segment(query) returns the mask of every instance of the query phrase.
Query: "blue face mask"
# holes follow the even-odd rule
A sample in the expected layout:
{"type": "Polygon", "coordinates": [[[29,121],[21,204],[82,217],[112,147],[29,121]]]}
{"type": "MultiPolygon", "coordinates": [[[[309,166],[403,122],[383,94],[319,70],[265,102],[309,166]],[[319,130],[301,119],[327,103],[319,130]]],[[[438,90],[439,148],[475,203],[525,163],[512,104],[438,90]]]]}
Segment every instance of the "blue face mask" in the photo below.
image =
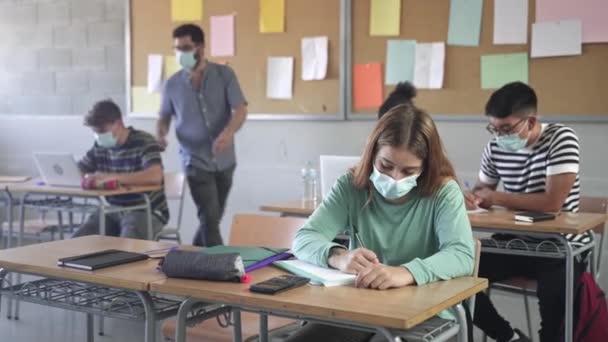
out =
{"type": "Polygon", "coordinates": [[[496,142],[500,148],[509,152],[515,152],[520,150],[524,148],[528,143],[529,137],[530,132],[528,132],[528,136],[525,138],[521,138],[520,135],[525,127],[525,125],[516,133],[504,135],[496,135],[496,142]]]}
{"type": "Polygon", "coordinates": [[[397,181],[391,177],[382,173],[374,166],[372,174],[370,175],[370,179],[378,193],[387,199],[392,200],[401,198],[408,194],[411,190],[417,186],[417,182],[418,174],[407,177],[397,181]]]}
{"type": "Polygon", "coordinates": [[[196,66],[197,62],[196,56],[194,51],[184,52],[180,51],[176,51],[176,59],[182,68],[189,70],[191,70],[196,66]]]}
{"type": "Polygon", "coordinates": [[[103,148],[112,148],[116,146],[117,144],[117,140],[112,133],[113,132],[106,132],[108,133],[103,133],[95,134],[95,138],[98,146],[102,147],[103,148]]]}
{"type": "Polygon", "coordinates": [[[529,138],[521,138],[518,133],[502,136],[497,136],[496,141],[499,147],[507,151],[511,152],[515,152],[520,150],[524,148],[527,144],[529,138]]]}

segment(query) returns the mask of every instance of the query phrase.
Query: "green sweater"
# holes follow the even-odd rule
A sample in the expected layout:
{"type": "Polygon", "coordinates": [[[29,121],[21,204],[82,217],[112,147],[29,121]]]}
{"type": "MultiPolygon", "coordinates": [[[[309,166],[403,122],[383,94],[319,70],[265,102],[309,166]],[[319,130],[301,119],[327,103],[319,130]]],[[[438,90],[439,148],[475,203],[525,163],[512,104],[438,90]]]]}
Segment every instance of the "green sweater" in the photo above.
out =
{"type": "Polygon", "coordinates": [[[409,270],[418,285],[436,281],[471,275],[474,267],[474,243],[470,224],[465,207],[463,195],[457,183],[453,180],[446,183],[433,196],[425,197],[417,196],[416,189],[412,190],[411,197],[405,204],[396,205],[385,202],[381,195],[375,192],[369,205],[365,206],[368,196],[368,191],[355,188],[352,184],[350,175],[343,175],[336,183],[323,202],[297,234],[293,244],[293,251],[297,258],[314,264],[327,267],[328,254],[332,247],[340,246],[331,242],[339,233],[356,227],[364,245],[375,253],[383,264],[394,266],[403,265],[409,270]]]}

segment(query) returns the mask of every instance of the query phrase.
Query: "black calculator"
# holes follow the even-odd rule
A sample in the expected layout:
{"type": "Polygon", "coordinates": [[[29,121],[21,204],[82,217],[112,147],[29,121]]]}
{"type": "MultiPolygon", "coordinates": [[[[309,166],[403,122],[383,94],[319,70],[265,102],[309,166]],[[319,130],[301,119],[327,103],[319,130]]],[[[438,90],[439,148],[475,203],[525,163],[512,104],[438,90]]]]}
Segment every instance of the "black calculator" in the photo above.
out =
{"type": "Polygon", "coordinates": [[[281,275],[256,284],[254,284],[250,287],[250,291],[252,292],[271,295],[290,289],[302,286],[309,283],[310,279],[308,278],[292,275],[281,275]]]}

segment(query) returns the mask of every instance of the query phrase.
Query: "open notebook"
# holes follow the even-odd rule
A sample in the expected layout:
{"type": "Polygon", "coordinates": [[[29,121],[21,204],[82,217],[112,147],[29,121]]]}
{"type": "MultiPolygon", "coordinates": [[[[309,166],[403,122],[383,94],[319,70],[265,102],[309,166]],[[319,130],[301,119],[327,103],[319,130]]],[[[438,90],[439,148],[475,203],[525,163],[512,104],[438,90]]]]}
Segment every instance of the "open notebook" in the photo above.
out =
{"type": "Polygon", "coordinates": [[[336,286],[354,284],[356,277],[356,275],[344,273],[338,270],[321,267],[298,260],[286,260],[282,261],[274,261],[275,265],[297,275],[309,278],[311,279],[311,283],[317,283],[328,287],[331,286],[336,286]]]}

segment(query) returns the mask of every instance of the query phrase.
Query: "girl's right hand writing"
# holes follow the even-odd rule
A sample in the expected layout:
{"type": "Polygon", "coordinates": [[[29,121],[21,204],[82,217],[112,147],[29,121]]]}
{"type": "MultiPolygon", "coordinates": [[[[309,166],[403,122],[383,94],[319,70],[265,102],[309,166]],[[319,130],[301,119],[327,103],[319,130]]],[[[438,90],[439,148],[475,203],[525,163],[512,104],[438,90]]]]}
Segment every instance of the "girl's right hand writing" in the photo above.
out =
{"type": "Polygon", "coordinates": [[[345,273],[357,274],[370,266],[374,264],[379,264],[379,259],[373,251],[363,248],[359,248],[351,251],[341,248],[334,248],[331,252],[328,261],[328,265],[345,273]]]}

